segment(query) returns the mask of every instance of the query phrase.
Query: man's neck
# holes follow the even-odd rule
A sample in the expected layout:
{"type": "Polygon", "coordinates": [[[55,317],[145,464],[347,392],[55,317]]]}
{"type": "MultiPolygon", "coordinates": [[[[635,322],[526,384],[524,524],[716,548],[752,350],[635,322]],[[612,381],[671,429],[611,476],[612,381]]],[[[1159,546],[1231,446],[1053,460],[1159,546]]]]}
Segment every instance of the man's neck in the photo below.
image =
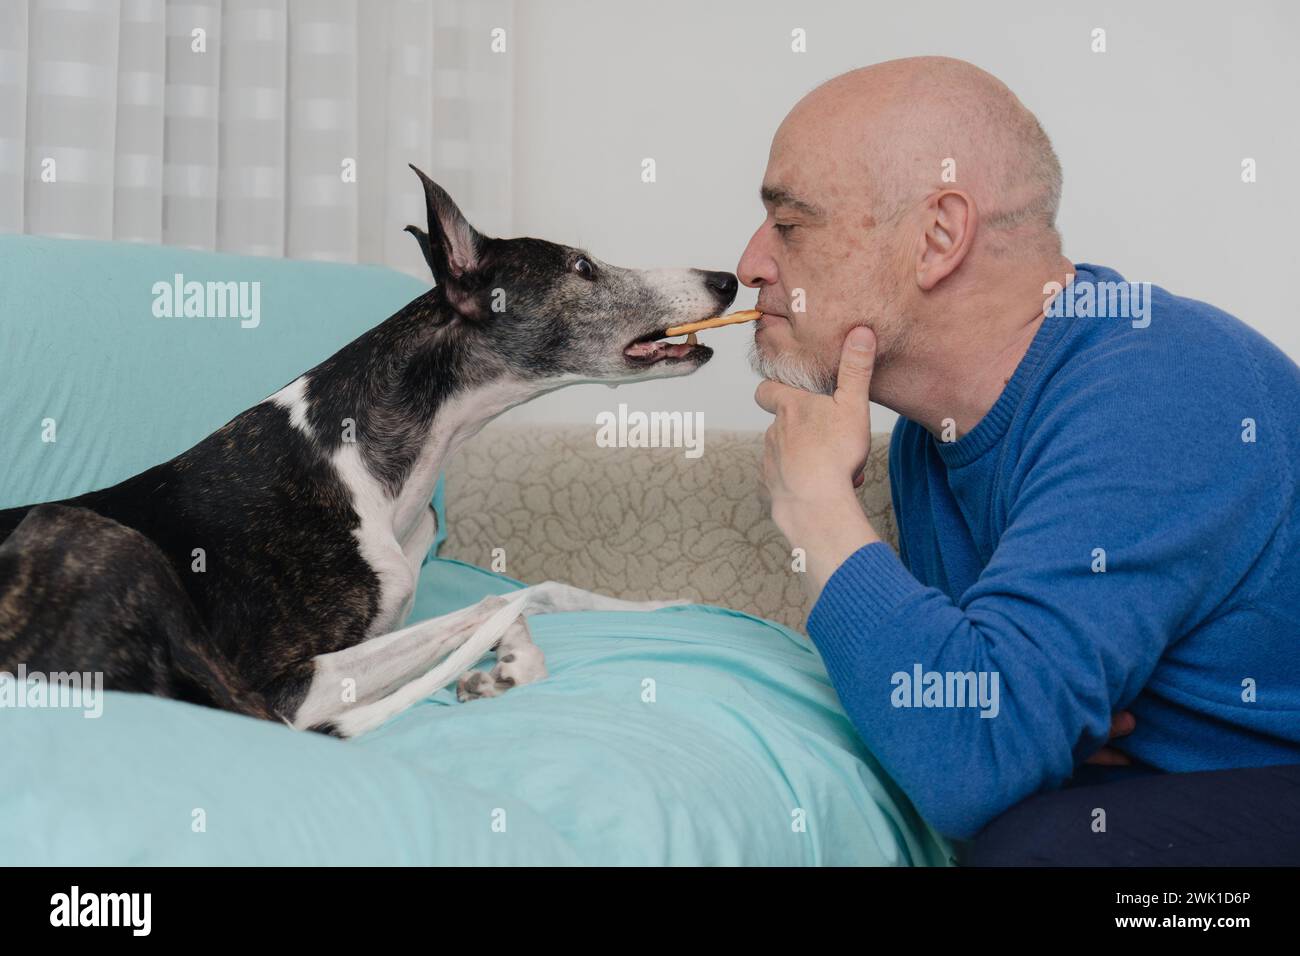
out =
{"type": "Polygon", "coordinates": [[[1010,278],[989,291],[960,297],[965,306],[958,313],[947,309],[941,323],[920,322],[913,336],[917,346],[887,368],[885,376],[876,376],[881,396],[876,400],[921,425],[941,441],[955,441],[975,428],[997,402],[1026,353],[1043,320],[1044,286],[1051,281],[1063,284],[1074,270],[1069,260],[1063,258],[1010,278]]]}

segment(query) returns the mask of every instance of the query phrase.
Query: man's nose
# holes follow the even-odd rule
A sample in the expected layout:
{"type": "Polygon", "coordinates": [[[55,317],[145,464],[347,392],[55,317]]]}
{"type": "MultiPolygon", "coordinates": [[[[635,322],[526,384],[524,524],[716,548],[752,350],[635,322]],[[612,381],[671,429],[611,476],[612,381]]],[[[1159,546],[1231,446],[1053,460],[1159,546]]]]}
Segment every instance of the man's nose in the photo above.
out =
{"type": "Polygon", "coordinates": [[[766,249],[766,231],[765,225],[758,228],[749,241],[737,266],[736,273],[741,283],[752,288],[775,283],[778,277],[775,260],[766,249]]]}

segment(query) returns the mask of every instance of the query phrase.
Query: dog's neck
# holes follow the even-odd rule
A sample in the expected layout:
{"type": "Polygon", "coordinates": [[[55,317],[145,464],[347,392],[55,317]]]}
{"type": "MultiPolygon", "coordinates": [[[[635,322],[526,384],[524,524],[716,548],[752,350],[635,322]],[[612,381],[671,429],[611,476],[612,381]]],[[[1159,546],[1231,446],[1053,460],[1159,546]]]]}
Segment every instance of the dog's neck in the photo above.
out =
{"type": "Polygon", "coordinates": [[[400,541],[420,521],[444,465],[462,444],[502,412],[556,386],[541,380],[525,380],[513,374],[498,357],[481,353],[481,342],[450,313],[445,303],[431,292],[352,342],[305,375],[305,409],[300,413],[317,441],[328,453],[343,455],[367,471],[391,506],[394,531],[400,541]]]}
{"type": "Polygon", "coordinates": [[[394,530],[400,541],[416,525],[423,510],[428,506],[438,479],[446,464],[466,441],[474,436],[490,421],[510,408],[533,397],[538,392],[534,386],[509,378],[504,378],[484,384],[472,386],[452,396],[439,407],[417,445],[418,451],[400,486],[393,493],[394,512],[393,516],[394,530]]]}

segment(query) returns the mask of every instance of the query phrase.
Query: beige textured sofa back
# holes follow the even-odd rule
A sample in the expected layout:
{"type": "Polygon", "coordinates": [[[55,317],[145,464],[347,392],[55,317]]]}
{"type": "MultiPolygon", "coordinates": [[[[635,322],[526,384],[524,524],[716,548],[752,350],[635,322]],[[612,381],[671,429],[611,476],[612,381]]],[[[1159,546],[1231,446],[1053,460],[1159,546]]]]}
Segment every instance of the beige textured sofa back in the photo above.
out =
{"type": "MultiPolygon", "coordinates": [[[[504,549],[505,573],[528,583],[555,580],[626,599],[681,598],[743,610],[801,629],[809,609],[786,542],[767,514],[758,479],[763,440],[762,432],[706,432],[702,456],[688,460],[681,448],[630,449],[597,447],[594,426],[490,426],[465,445],[446,469],[448,536],[439,554],[489,568],[494,548],[504,549]]],[[[896,529],[890,501],[887,467],[888,434],[876,434],[860,497],[876,530],[896,548],[896,529]]]]}

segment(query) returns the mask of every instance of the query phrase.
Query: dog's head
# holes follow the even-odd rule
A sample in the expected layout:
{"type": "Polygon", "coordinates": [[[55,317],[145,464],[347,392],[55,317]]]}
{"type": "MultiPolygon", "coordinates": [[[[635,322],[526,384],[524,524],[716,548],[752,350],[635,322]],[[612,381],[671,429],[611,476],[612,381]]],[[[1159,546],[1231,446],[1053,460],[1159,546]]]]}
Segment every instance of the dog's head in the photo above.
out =
{"type": "Polygon", "coordinates": [[[412,165],[424,184],[429,231],[407,226],[419,242],[452,318],[518,378],[556,385],[583,381],[624,382],[689,374],[712,358],[708,346],[659,342],[666,328],[719,315],[734,300],[738,282],[733,274],[692,269],[636,270],[609,265],[578,249],[534,238],[499,239],[483,236],[471,226],[447,192],[412,165]]]}

